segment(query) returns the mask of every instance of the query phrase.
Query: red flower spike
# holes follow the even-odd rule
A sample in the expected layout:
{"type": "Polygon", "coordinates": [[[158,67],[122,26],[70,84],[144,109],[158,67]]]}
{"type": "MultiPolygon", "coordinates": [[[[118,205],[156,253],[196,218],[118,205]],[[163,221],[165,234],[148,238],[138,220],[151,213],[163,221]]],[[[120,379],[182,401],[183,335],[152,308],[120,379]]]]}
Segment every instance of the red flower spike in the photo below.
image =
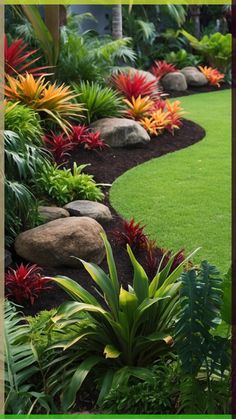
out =
{"type": "Polygon", "coordinates": [[[25,266],[22,264],[15,269],[9,268],[5,276],[5,284],[7,292],[7,297],[11,299],[15,302],[19,304],[23,304],[25,302],[30,302],[30,304],[34,304],[35,299],[37,299],[42,292],[51,288],[51,287],[45,285],[50,281],[50,277],[46,277],[41,274],[42,270],[40,267],[35,264],[31,265],[29,264],[25,266]]]}
{"type": "Polygon", "coordinates": [[[30,57],[38,51],[37,49],[26,52],[29,48],[27,43],[24,43],[23,39],[18,39],[13,41],[9,47],[6,35],[4,37],[4,46],[5,66],[5,70],[6,74],[13,76],[17,74],[24,74],[27,72],[32,74],[35,76],[40,76],[44,74],[43,70],[50,68],[49,66],[44,66],[32,68],[32,66],[42,57],[37,57],[27,62],[30,57]]]}
{"type": "Polygon", "coordinates": [[[141,73],[141,75],[138,71],[134,72],[130,72],[128,73],[120,73],[112,76],[111,81],[117,90],[123,94],[126,98],[131,100],[133,96],[136,100],[140,96],[148,96],[152,99],[160,97],[160,90],[159,92],[157,81],[153,80],[152,81],[148,81],[146,76],[141,73]]]}
{"type": "Polygon", "coordinates": [[[153,66],[151,67],[150,72],[159,80],[164,76],[169,73],[171,73],[179,70],[173,65],[169,63],[168,63],[164,60],[162,61],[155,61],[153,66]]]}

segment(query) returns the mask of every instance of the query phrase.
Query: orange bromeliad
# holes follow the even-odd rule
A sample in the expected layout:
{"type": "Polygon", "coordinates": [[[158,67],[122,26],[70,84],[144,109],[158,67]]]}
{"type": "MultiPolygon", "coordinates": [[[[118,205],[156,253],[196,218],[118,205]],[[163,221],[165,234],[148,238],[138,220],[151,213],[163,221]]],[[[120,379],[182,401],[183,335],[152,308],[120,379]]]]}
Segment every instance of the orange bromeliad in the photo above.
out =
{"type": "Polygon", "coordinates": [[[129,101],[128,99],[124,99],[124,102],[128,105],[129,109],[125,112],[130,118],[135,120],[139,120],[150,114],[150,111],[154,103],[150,98],[149,96],[141,97],[140,95],[136,98],[132,96],[131,100],[129,101]]]}
{"type": "Polygon", "coordinates": [[[57,87],[56,83],[52,84],[49,81],[45,82],[45,77],[41,76],[36,80],[33,75],[28,73],[24,76],[20,74],[18,80],[6,74],[6,79],[8,83],[5,87],[5,95],[11,100],[18,101],[27,105],[34,109],[36,111],[45,113],[49,118],[54,120],[64,131],[70,130],[71,125],[67,118],[77,117],[81,117],[80,112],[84,110],[81,104],[76,104],[71,102],[77,95],[67,86],[63,84],[57,87]]]}
{"type": "Polygon", "coordinates": [[[206,67],[199,66],[200,71],[203,73],[209,82],[210,85],[220,87],[220,83],[224,81],[224,74],[219,72],[216,68],[209,67],[205,66],[206,67]]]}

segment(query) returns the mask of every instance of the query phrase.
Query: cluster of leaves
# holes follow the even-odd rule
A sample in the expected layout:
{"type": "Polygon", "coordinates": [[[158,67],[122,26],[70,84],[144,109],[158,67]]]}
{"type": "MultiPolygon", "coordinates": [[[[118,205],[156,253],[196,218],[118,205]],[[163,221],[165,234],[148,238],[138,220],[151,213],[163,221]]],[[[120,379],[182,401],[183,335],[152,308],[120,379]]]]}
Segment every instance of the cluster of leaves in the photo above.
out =
{"type": "Polygon", "coordinates": [[[76,102],[80,105],[85,107],[85,119],[88,124],[99,119],[107,117],[118,117],[122,115],[123,107],[122,102],[122,98],[113,90],[109,87],[102,87],[99,83],[95,82],[82,82],[78,84],[73,83],[73,87],[76,94],[76,102]]]}
{"type": "Polygon", "coordinates": [[[23,41],[23,39],[19,39],[15,40],[9,46],[8,43],[7,37],[5,34],[4,39],[4,49],[5,69],[5,73],[12,76],[16,76],[19,74],[24,74],[27,72],[33,74],[36,76],[42,76],[42,70],[49,68],[45,66],[43,67],[34,67],[34,65],[41,57],[32,58],[32,56],[39,50],[30,50],[28,44],[23,41]]]}
{"type": "Polygon", "coordinates": [[[15,132],[25,142],[39,146],[42,144],[42,130],[39,115],[32,109],[22,104],[16,102],[14,103],[5,100],[4,118],[5,130],[15,132]]]}
{"type": "Polygon", "coordinates": [[[4,347],[5,355],[4,359],[5,365],[5,413],[16,415],[24,413],[30,414],[33,411],[40,413],[44,412],[46,413],[53,412],[53,407],[50,399],[43,390],[43,385],[35,387],[33,380],[37,383],[41,383],[43,380],[41,369],[38,360],[36,352],[30,341],[30,329],[29,325],[25,320],[24,316],[18,313],[15,306],[7,300],[5,303],[4,330],[4,347]]]}
{"type": "Polygon", "coordinates": [[[163,414],[163,412],[171,414],[177,402],[180,390],[181,376],[179,367],[177,361],[169,361],[164,358],[150,368],[150,370],[153,374],[153,380],[141,382],[134,382],[128,386],[120,385],[110,391],[103,403],[103,408],[106,413],[113,414],[163,414]]]}
{"type": "Polygon", "coordinates": [[[139,96],[136,100],[133,96],[131,101],[125,99],[124,101],[128,107],[126,114],[129,118],[137,120],[148,132],[150,135],[157,136],[162,133],[165,129],[169,131],[173,134],[175,129],[181,128],[182,122],[182,117],[184,113],[183,109],[181,108],[180,101],[177,100],[173,102],[166,100],[165,101],[161,99],[154,101],[148,96],[142,97],[139,96]]]}
{"type": "Polygon", "coordinates": [[[199,66],[200,71],[204,74],[208,81],[210,85],[220,87],[220,83],[224,81],[224,79],[225,75],[221,73],[216,69],[211,67],[203,66],[205,67],[199,66]]]}
{"type": "Polygon", "coordinates": [[[39,148],[31,144],[27,144],[24,138],[20,137],[15,133],[11,131],[4,131],[5,159],[5,222],[6,242],[9,246],[21,229],[26,229],[34,226],[39,222],[39,218],[36,199],[32,193],[28,184],[29,179],[34,179],[38,170],[42,165],[44,161],[44,154],[39,148]]]}
{"type": "Polygon", "coordinates": [[[48,118],[60,126],[63,130],[67,131],[71,125],[69,121],[73,116],[77,118],[81,116],[81,112],[83,109],[81,105],[77,103],[71,103],[77,97],[72,90],[63,84],[57,87],[56,83],[52,84],[49,81],[45,82],[45,77],[41,76],[36,80],[32,74],[25,73],[27,74],[25,76],[21,75],[17,79],[7,75],[6,76],[7,83],[5,87],[5,94],[10,100],[22,103],[32,108],[40,114],[42,118],[48,118]]]}
{"type": "MultiPolygon", "coordinates": [[[[141,222],[136,223],[133,217],[130,221],[123,221],[119,229],[118,228],[112,231],[112,234],[116,241],[116,244],[124,248],[129,245],[136,255],[139,255],[141,250],[141,254],[144,259],[145,267],[149,277],[150,278],[154,277],[159,265],[163,268],[166,266],[173,255],[171,251],[164,249],[158,247],[155,240],[151,240],[148,236],[144,231],[146,225],[142,225],[141,222]]],[[[184,252],[182,248],[180,251],[175,254],[170,271],[175,270],[185,259],[184,252]]]]}
{"type": "Polygon", "coordinates": [[[180,304],[181,308],[175,330],[175,339],[177,352],[180,358],[182,371],[186,374],[183,382],[181,406],[180,409],[187,413],[195,411],[197,413],[215,413],[219,408],[223,408],[219,404],[219,392],[215,394],[216,388],[226,381],[229,385],[229,372],[231,360],[231,346],[229,336],[223,336],[217,335],[217,328],[222,322],[222,318],[221,311],[224,297],[228,295],[223,290],[223,282],[216,267],[210,264],[206,261],[203,261],[199,269],[192,269],[183,273],[180,280],[182,284],[180,291],[180,304]],[[201,398],[201,403],[197,406],[198,402],[201,398]]]}
{"type": "Polygon", "coordinates": [[[165,56],[165,60],[170,64],[174,65],[177,69],[181,69],[188,66],[194,66],[194,67],[200,64],[202,60],[202,58],[196,55],[194,55],[190,53],[186,49],[182,48],[176,52],[172,51],[166,54],[165,56]]]}
{"type": "Polygon", "coordinates": [[[41,268],[35,264],[31,265],[30,264],[26,265],[22,264],[15,269],[9,268],[5,275],[5,284],[7,293],[6,297],[18,304],[29,303],[34,304],[35,299],[37,299],[42,292],[51,288],[45,285],[49,282],[49,278],[42,275],[42,268],[41,268]]]}
{"type": "Polygon", "coordinates": [[[58,134],[53,133],[45,135],[43,139],[45,145],[52,154],[54,159],[56,163],[60,163],[65,161],[66,157],[71,155],[71,152],[80,146],[87,150],[102,150],[109,146],[101,139],[100,132],[93,132],[87,127],[83,125],[79,125],[77,126],[72,126],[72,131],[68,134],[64,133],[58,134]]]}
{"type": "Polygon", "coordinates": [[[188,40],[193,48],[206,59],[207,63],[214,68],[218,68],[220,72],[227,73],[231,65],[232,51],[232,35],[228,33],[229,34],[224,35],[218,32],[211,35],[205,35],[200,41],[196,38],[187,32],[181,29],[181,32],[188,40]]]}
{"type": "Polygon", "coordinates": [[[103,235],[109,271],[109,276],[99,267],[94,264],[81,261],[84,267],[91,276],[98,289],[102,304],[96,298],[74,281],[65,277],[57,277],[52,279],[73,298],[74,302],[65,302],[58,309],[56,315],[52,318],[56,328],[60,327],[61,337],[52,347],[52,349],[61,348],[63,352],[58,350],[53,367],[53,378],[46,383],[51,394],[62,393],[62,403],[63,411],[67,411],[74,404],[77,394],[85,379],[92,370],[99,372],[99,378],[97,384],[100,391],[98,402],[100,404],[110,390],[121,384],[126,386],[132,376],[144,381],[153,379],[153,375],[148,366],[161,356],[171,351],[173,342],[172,333],[179,308],[178,297],[180,283],[178,279],[183,269],[184,261],[170,274],[174,256],[169,261],[164,269],[159,269],[150,283],[145,271],[135,258],[131,248],[127,246],[128,254],[134,270],[133,282],[126,291],[119,282],[115,263],[110,245],[105,236],[103,235]],[[66,334],[70,326],[76,333],[76,338],[69,339],[66,334]],[[81,320],[80,313],[85,313],[86,317],[81,320]]]}
{"type": "Polygon", "coordinates": [[[93,179],[93,176],[81,172],[88,165],[82,165],[78,166],[75,162],[72,169],[59,169],[57,165],[48,163],[50,162],[45,162],[42,167],[39,173],[37,173],[34,188],[36,192],[44,197],[51,198],[57,205],[64,205],[69,202],[78,199],[82,199],[94,201],[98,201],[103,198],[103,194],[98,186],[93,179]]]}
{"type": "Polygon", "coordinates": [[[164,60],[163,61],[157,60],[156,60],[150,70],[152,74],[154,74],[157,79],[159,80],[167,74],[170,73],[177,71],[177,69],[173,64],[169,63],[164,60]]]}
{"type": "Polygon", "coordinates": [[[154,80],[148,80],[145,74],[138,71],[129,70],[128,72],[120,72],[112,76],[111,81],[112,85],[124,96],[129,100],[140,97],[148,96],[153,99],[156,99],[160,97],[160,91],[158,86],[158,82],[154,80]]]}

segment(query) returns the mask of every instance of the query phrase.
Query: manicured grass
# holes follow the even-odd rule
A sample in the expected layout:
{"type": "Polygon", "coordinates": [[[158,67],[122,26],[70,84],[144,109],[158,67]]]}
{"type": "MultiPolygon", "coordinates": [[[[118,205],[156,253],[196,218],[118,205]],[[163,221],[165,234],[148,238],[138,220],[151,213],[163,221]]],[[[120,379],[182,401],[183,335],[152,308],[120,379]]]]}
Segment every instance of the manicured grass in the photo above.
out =
{"type": "Polygon", "coordinates": [[[200,246],[201,250],[195,260],[196,262],[205,259],[219,267],[222,272],[228,269],[231,259],[231,93],[228,89],[224,91],[201,94],[181,98],[181,102],[184,108],[188,113],[187,117],[203,126],[206,131],[206,137],[198,143],[192,146],[174,153],[168,154],[160,158],[154,159],[127,172],[114,182],[110,194],[112,205],[126,219],[133,217],[138,221],[142,220],[147,226],[146,230],[152,238],[157,240],[159,246],[176,250],[183,248],[188,252],[200,246]]]}

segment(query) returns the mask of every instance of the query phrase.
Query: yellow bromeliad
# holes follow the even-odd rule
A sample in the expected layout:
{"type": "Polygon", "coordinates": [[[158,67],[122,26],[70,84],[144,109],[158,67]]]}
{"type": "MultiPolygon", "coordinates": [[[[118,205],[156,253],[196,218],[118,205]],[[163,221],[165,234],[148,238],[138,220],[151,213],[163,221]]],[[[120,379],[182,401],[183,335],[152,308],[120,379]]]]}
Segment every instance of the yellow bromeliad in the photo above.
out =
{"type": "Polygon", "coordinates": [[[21,75],[16,79],[6,74],[7,85],[5,87],[5,95],[11,100],[23,103],[29,106],[38,112],[42,112],[46,114],[48,118],[54,120],[64,131],[68,131],[71,125],[68,119],[74,117],[81,117],[80,113],[84,110],[81,104],[72,103],[72,100],[77,97],[71,89],[63,84],[57,87],[56,83],[52,84],[49,81],[45,82],[45,77],[42,76],[37,79],[31,74],[26,73],[26,76],[21,75]]]}
{"type": "Polygon", "coordinates": [[[150,98],[151,97],[147,96],[141,97],[140,95],[136,98],[132,96],[131,100],[125,99],[124,98],[124,102],[128,105],[129,109],[126,112],[127,116],[132,119],[137,120],[139,120],[145,117],[149,114],[152,107],[154,103],[150,98]]]}
{"type": "Polygon", "coordinates": [[[169,112],[166,112],[161,109],[158,110],[152,113],[152,114],[148,119],[147,117],[141,120],[140,122],[144,128],[148,131],[150,135],[156,135],[156,136],[162,133],[165,128],[169,125],[171,121],[170,119],[169,112]]]}

